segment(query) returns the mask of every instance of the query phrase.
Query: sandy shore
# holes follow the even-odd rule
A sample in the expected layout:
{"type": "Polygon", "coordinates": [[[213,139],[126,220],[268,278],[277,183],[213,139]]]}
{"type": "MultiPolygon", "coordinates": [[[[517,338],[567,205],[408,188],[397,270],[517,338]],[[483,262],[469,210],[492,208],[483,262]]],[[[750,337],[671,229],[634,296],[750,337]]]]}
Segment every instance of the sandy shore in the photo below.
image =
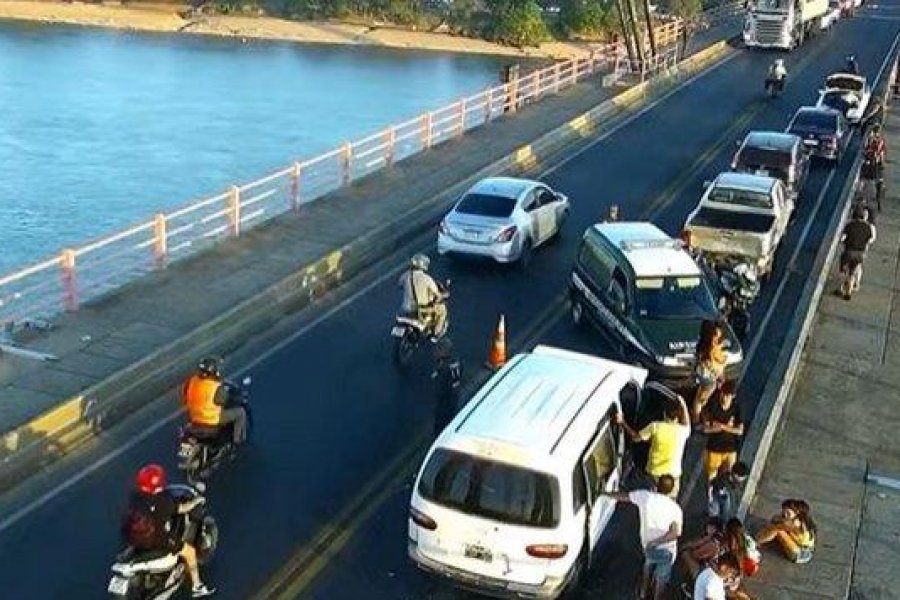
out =
{"type": "Polygon", "coordinates": [[[373,28],[365,26],[332,22],[298,22],[268,17],[236,16],[204,16],[189,20],[179,17],[179,7],[172,5],[136,5],[122,6],[117,3],[90,4],[36,0],[0,0],[0,18],[45,23],[58,23],[164,33],[185,33],[252,39],[262,39],[312,43],[378,46],[392,48],[441,51],[526,57],[567,58],[586,54],[594,44],[553,42],[524,51],[479,40],[439,33],[417,32],[393,28],[373,28]]]}

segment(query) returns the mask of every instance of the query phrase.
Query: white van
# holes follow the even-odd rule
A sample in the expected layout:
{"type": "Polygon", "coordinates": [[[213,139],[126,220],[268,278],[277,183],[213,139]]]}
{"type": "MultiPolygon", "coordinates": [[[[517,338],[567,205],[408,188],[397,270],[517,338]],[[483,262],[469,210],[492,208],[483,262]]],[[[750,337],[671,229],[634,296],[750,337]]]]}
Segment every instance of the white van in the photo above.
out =
{"type": "Polygon", "coordinates": [[[615,501],[599,493],[616,491],[622,474],[623,435],[610,416],[621,408],[619,396],[642,387],[648,373],[642,368],[540,345],[530,353],[516,355],[472,398],[430,448],[415,483],[410,503],[408,552],[412,560],[425,571],[448,578],[457,586],[497,597],[556,598],[579,579],[615,508],[615,501]]]}

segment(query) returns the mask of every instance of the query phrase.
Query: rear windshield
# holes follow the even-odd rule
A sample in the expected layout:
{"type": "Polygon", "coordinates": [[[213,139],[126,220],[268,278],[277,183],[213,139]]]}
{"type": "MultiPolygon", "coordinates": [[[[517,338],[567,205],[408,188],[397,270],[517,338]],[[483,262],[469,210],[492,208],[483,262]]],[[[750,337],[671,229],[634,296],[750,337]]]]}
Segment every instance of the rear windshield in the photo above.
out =
{"type": "Polygon", "coordinates": [[[712,202],[756,208],[772,208],[773,204],[771,197],[767,194],[742,189],[738,189],[716,186],[710,193],[708,200],[712,202]]]}
{"type": "Polygon", "coordinates": [[[464,195],[455,210],[459,213],[491,217],[504,218],[510,216],[516,204],[516,199],[493,195],[474,193],[464,195]]]}
{"type": "Polygon", "coordinates": [[[428,501],[469,514],[509,524],[548,528],[555,527],[559,521],[558,485],[555,478],[549,475],[497,462],[487,460],[463,453],[439,448],[433,452],[423,472],[418,489],[419,494],[428,501]]]}
{"type": "Polygon", "coordinates": [[[836,124],[837,116],[833,113],[813,111],[806,111],[797,114],[794,121],[791,126],[792,130],[822,133],[833,133],[836,129],[836,124]]]}

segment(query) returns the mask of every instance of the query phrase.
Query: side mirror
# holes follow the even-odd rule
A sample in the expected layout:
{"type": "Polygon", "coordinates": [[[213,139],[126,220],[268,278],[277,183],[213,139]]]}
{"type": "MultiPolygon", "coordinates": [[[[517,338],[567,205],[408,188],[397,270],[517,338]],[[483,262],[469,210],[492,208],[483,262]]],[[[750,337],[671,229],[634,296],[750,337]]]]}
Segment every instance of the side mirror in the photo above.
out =
{"type": "Polygon", "coordinates": [[[556,199],[561,202],[565,202],[568,201],[568,197],[564,194],[556,191],[555,195],[556,199]]]}
{"type": "Polygon", "coordinates": [[[242,385],[246,387],[250,385],[253,379],[249,376],[245,376],[242,380],[242,385]]]}
{"type": "Polygon", "coordinates": [[[739,148],[741,147],[742,143],[742,141],[740,140],[736,140],[735,142],[735,146],[739,148]]]}
{"type": "Polygon", "coordinates": [[[711,180],[707,180],[702,183],[704,189],[708,189],[712,184],[712,182],[711,180]]]}

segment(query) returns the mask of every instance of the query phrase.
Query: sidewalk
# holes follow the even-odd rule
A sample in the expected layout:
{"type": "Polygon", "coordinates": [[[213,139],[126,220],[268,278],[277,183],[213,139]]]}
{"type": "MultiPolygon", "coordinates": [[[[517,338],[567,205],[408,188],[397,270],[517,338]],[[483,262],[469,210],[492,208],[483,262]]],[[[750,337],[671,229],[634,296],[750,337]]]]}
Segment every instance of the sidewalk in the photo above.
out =
{"type": "Polygon", "coordinates": [[[814,329],[804,353],[796,383],[746,523],[754,534],[765,521],[778,511],[784,498],[801,498],[809,501],[819,532],[815,556],[808,565],[793,565],[779,556],[774,545],[766,549],[759,575],[747,581],[748,589],[760,600],[849,599],[900,598],[900,491],[873,481],[873,475],[891,478],[900,486],[900,443],[896,442],[900,419],[900,302],[895,297],[900,291],[898,251],[900,247],[900,161],[896,158],[900,142],[900,111],[889,111],[885,125],[888,146],[895,152],[886,169],[886,202],[876,221],[878,237],[866,260],[862,286],[849,303],[834,293],[839,284],[835,266],[831,267],[814,329]]]}

